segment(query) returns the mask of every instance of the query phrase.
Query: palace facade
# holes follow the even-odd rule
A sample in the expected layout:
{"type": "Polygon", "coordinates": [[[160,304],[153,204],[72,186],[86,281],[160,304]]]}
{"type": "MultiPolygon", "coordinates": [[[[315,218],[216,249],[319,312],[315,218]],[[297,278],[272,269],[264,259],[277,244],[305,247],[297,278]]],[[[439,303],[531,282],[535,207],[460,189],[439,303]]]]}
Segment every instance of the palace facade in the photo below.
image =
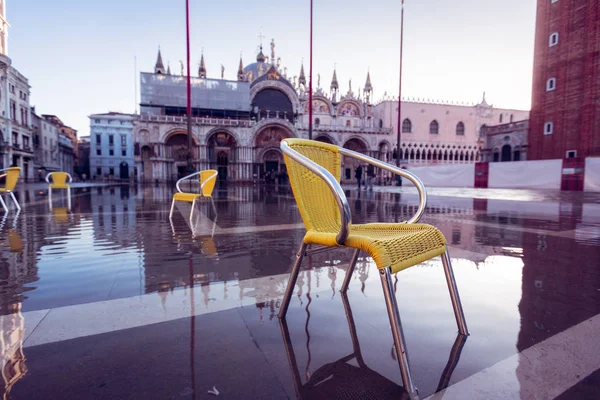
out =
{"type": "MultiPolygon", "coordinates": [[[[285,167],[278,143],[286,137],[308,138],[309,110],[307,79],[302,65],[298,77],[290,77],[275,55],[272,41],[270,59],[264,55],[261,47],[255,62],[245,66],[240,58],[236,80],[208,78],[204,56],[201,60],[197,77],[192,77],[192,160],[196,169],[215,169],[219,171],[219,179],[231,181],[250,181],[261,178],[266,173],[284,172],[285,167]]],[[[528,111],[495,108],[487,103],[484,99],[477,105],[463,105],[417,99],[402,101],[401,163],[406,164],[470,163],[481,160],[482,139],[480,134],[483,126],[528,119],[528,111]]],[[[171,181],[182,175],[187,169],[188,145],[186,107],[186,76],[173,74],[165,66],[159,49],[154,71],[140,73],[140,114],[134,117],[134,143],[135,173],[141,181],[171,181]]],[[[322,89],[319,81],[313,93],[313,139],[349,148],[385,161],[394,162],[395,156],[398,100],[386,96],[376,103],[373,99],[373,88],[369,72],[362,90],[354,92],[350,82],[346,93],[342,95],[335,68],[329,90],[322,89]]],[[[352,179],[356,160],[343,160],[342,179],[352,179]]]]}

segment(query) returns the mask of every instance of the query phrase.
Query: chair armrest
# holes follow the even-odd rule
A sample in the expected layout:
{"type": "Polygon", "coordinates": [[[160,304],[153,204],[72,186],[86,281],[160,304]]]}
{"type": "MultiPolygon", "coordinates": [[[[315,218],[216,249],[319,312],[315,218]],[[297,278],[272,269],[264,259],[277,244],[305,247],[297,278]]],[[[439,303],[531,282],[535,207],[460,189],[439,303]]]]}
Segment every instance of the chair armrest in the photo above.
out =
{"type": "Polygon", "coordinates": [[[354,158],[388,171],[405,178],[411,181],[416,187],[418,191],[420,199],[419,200],[419,206],[416,213],[405,223],[417,223],[424,214],[427,203],[427,195],[425,187],[421,180],[416,175],[392,165],[354,151],[339,146],[339,152],[344,155],[354,158]]]}
{"type": "Polygon", "coordinates": [[[69,182],[67,183],[71,184],[73,181],[73,179],[71,175],[67,173],[67,177],[69,178],[69,182]]]}
{"type": "Polygon", "coordinates": [[[341,221],[341,227],[340,231],[336,237],[336,244],[343,245],[349,234],[349,225],[351,222],[351,213],[350,206],[341,186],[335,178],[329,171],[308,158],[292,149],[285,141],[281,141],[280,148],[284,154],[300,164],[312,172],[324,181],[330,189],[335,199],[339,209],[341,221]]]}
{"type": "Polygon", "coordinates": [[[53,173],[48,173],[45,178],[45,181],[48,183],[50,183],[49,179],[52,174],[53,173]]]}
{"type": "Polygon", "coordinates": [[[183,181],[191,178],[200,174],[202,172],[200,171],[199,171],[183,177],[176,182],[176,187],[178,191],[178,192],[182,193],[184,192],[180,189],[179,184],[183,181]]]}

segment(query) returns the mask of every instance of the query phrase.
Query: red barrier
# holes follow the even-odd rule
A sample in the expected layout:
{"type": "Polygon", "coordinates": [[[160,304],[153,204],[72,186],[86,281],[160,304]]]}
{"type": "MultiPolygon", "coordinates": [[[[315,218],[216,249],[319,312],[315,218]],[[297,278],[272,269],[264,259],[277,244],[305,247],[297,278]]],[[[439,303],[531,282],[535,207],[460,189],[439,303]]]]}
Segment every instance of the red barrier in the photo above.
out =
{"type": "Polygon", "coordinates": [[[570,191],[583,191],[584,186],[585,168],[585,158],[567,158],[563,160],[561,182],[561,190],[570,191]]]}
{"type": "Polygon", "coordinates": [[[475,167],[474,188],[488,188],[489,170],[489,162],[475,162],[475,167]]]}

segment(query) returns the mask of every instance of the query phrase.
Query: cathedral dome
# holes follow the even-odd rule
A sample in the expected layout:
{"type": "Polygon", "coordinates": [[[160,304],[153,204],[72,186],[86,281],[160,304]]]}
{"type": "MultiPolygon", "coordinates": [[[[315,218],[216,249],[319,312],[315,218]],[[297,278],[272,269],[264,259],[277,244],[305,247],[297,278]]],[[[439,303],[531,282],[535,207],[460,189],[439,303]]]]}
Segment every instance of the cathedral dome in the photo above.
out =
{"type": "Polygon", "coordinates": [[[258,78],[263,75],[271,68],[271,64],[263,62],[255,62],[244,67],[244,74],[248,82],[252,82],[258,78]]]}

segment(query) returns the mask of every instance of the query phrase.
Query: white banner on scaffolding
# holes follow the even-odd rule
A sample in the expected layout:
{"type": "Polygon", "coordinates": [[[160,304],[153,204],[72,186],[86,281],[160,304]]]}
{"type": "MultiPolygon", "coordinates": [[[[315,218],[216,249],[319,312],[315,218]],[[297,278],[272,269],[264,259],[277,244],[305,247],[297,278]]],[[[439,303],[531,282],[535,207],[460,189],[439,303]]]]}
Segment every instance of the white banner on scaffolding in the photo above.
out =
{"type": "Polygon", "coordinates": [[[551,189],[560,189],[561,185],[562,159],[556,160],[542,160],[530,161],[508,162],[495,162],[489,164],[489,173],[488,188],[494,188],[551,189]]]}
{"type": "Polygon", "coordinates": [[[584,191],[589,191],[600,192],[600,157],[588,157],[585,161],[585,170],[584,187],[584,191]]]}
{"type": "MultiPolygon", "coordinates": [[[[474,164],[456,164],[454,165],[424,166],[420,167],[416,166],[409,166],[407,170],[413,173],[423,182],[426,187],[474,187],[474,164]]],[[[402,183],[409,183],[405,178],[402,183]]]]}

